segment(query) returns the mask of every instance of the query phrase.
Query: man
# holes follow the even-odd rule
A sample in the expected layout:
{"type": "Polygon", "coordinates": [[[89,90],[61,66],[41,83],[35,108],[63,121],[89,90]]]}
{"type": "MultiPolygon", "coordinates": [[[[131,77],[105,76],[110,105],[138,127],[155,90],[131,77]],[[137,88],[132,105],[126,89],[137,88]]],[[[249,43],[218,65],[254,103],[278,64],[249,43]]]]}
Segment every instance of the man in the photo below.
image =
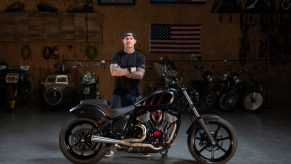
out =
{"type": "MultiPolygon", "coordinates": [[[[137,41],[134,33],[130,32],[125,32],[122,36],[123,49],[114,54],[112,59],[112,63],[110,67],[111,76],[115,76],[115,86],[112,97],[111,102],[111,108],[120,108],[131,105],[139,99],[141,98],[140,81],[143,77],[145,72],[145,58],[144,54],[137,50],[135,50],[135,45],[137,41]]],[[[105,155],[105,157],[111,157],[114,153],[112,150],[105,155]]],[[[145,154],[143,156],[148,158],[149,154],[145,154]]]]}
{"type": "Polygon", "coordinates": [[[140,81],[143,77],[145,72],[145,59],[144,54],[139,51],[135,50],[136,39],[135,38],[135,34],[131,32],[124,32],[122,40],[123,45],[123,50],[119,51],[114,55],[112,59],[112,63],[110,66],[110,71],[112,76],[116,77],[115,82],[115,87],[113,92],[113,96],[111,102],[111,108],[119,108],[133,104],[137,100],[141,97],[140,85],[140,81]]]}

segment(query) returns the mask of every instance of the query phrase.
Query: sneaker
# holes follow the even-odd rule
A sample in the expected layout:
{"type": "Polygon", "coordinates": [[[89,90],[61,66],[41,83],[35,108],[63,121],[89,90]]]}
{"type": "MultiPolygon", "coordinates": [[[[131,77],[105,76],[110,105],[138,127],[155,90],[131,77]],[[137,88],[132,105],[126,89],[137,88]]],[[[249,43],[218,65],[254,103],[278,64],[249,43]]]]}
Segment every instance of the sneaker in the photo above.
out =
{"type": "Polygon", "coordinates": [[[148,153],[144,153],[140,155],[142,156],[141,157],[145,158],[149,158],[151,155],[148,153]]]}
{"type": "Polygon", "coordinates": [[[109,158],[113,156],[114,155],[114,151],[111,150],[107,152],[106,153],[104,156],[105,158],[109,158]]]}

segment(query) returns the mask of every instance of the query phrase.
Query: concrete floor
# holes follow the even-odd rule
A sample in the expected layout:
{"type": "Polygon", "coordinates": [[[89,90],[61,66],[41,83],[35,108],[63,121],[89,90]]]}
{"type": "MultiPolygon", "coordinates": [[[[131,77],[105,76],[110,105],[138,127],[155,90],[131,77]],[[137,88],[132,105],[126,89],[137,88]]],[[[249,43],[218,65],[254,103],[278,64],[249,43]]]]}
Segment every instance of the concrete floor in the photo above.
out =
{"type": "MultiPolygon", "coordinates": [[[[40,106],[34,106],[30,106],[18,108],[14,113],[9,113],[0,108],[0,164],[68,164],[70,163],[62,154],[58,146],[58,136],[63,124],[67,121],[70,115],[66,110],[59,110],[49,111],[40,106]]],[[[221,116],[230,122],[237,129],[238,143],[238,148],[236,153],[229,164],[277,164],[290,163],[291,151],[291,132],[290,127],[291,121],[290,117],[291,109],[286,105],[274,105],[271,109],[262,111],[258,113],[250,113],[238,109],[229,113],[216,112],[221,116]]],[[[113,158],[103,159],[99,162],[103,164],[124,163],[137,163],[141,164],[146,163],[166,163],[179,164],[196,163],[188,151],[186,140],[187,136],[185,132],[188,124],[186,119],[184,121],[176,141],[176,145],[170,150],[166,161],[160,160],[160,154],[153,154],[150,159],[141,159],[138,154],[118,153],[113,158]]]]}

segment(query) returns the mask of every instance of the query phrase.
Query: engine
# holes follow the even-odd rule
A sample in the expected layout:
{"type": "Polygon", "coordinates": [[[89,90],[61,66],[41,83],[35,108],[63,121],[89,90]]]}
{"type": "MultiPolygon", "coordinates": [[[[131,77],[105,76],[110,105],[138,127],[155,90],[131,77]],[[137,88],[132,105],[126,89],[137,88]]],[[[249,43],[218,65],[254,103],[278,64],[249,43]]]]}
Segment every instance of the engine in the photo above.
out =
{"type": "Polygon", "coordinates": [[[145,126],[147,130],[147,136],[144,142],[145,143],[151,144],[155,146],[162,146],[166,144],[169,144],[173,138],[176,130],[178,118],[166,112],[163,112],[159,110],[155,110],[157,111],[149,112],[137,118],[137,120],[145,126]]]}

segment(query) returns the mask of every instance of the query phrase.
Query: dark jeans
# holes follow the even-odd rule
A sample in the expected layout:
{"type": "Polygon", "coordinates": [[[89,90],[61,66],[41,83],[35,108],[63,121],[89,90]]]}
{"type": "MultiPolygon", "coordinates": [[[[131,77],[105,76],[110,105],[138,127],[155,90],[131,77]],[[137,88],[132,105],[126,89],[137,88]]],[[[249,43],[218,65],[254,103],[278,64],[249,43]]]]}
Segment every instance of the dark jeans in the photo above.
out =
{"type": "Polygon", "coordinates": [[[113,95],[111,101],[111,108],[113,109],[125,107],[133,104],[137,101],[143,97],[140,95],[113,95]]]}

